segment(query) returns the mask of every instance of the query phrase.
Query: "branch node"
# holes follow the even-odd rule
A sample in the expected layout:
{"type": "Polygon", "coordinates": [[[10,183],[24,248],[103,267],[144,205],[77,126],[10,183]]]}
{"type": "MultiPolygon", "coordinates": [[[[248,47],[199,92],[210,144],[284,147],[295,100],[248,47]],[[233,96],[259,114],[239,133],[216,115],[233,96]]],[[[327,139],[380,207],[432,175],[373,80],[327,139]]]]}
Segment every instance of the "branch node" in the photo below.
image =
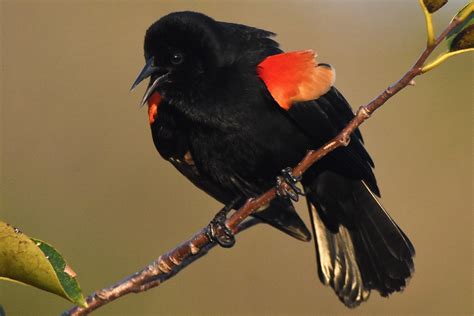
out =
{"type": "Polygon", "coordinates": [[[192,255],[196,255],[200,250],[200,248],[196,246],[193,242],[190,242],[189,245],[190,251],[192,255]]]}
{"type": "Polygon", "coordinates": [[[108,301],[109,297],[110,297],[110,293],[107,289],[103,289],[95,292],[95,296],[99,299],[103,301],[108,301]]]}
{"type": "Polygon", "coordinates": [[[178,266],[183,262],[179,260],[178,259],[171,255],[170,254],[169,258],[171,262],[177,266],[178,266]]]}
{"type": "Polygon", "coordinates": [[[417,85],[416,84],[415,80],[414,79],[410,80],[410,82],[408,84],[408,85],[413,86],[417,85]]]}
{"type": "Polygon", "coordinates": [[[393,93],[393,92],[391,88],[392,87],[388,87],[385,91],[388,95],[392,95],[393,93]]]}
{"type": "Polygon", "coordinates": [[[365,119],[366,119],[370,118],[371,114],[370,110],[365,106],[361,106],[358,111],[358,115],[360,113],[361,116],[365,119]]]}
{"type": "Polygon", "coordinates": [[[158,259],[158,269],[162,272],[166,274],[167,274],[172,271],[172,267],[160,256],[158,259]]]}
{"type": "Polygon", "coordinates": [[[340,142],[342,146],[347,147],[349,145],[350,141],[350,134],[344,133],[340,139],[340,142]]]}

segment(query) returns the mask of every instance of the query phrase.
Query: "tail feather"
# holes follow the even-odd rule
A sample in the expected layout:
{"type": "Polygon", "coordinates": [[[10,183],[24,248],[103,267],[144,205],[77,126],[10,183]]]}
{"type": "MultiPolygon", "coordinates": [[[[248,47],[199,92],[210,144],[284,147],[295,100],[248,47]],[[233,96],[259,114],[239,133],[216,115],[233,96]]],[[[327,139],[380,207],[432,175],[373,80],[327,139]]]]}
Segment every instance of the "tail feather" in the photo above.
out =
{"type": "Polygon", "coordinates": [[[361,226],[361,231],[366,238],[362,239],[369,246],[371,250],[369,258],[377,262],[383,267],[382,272],[382,277],[372,282],[379,284],[374,287],[379,290],[381,294],[385,296],[393,292],[402,290],[406,285],[407,278],[411,276],[414,271],[413,257],[415,253],[413,246],[404,233],[385,211],[368,188],[364,185],[360,186],[360,190],[357,195],[360,200],[360,205],[364,205],[360,219],[361,226]]]}
{"type": "Polygon", "coordinates": [[[331,172],[326,172],[323,176],[319,177],[312,183],[306,183],[305,186],[316,244],[319,276],[323,283],[332,287],[341,301],[348,307],[354,307],[367,300],[372,289],[379,291],[382,296],[387,296],[393,292],[403,290],[414,271],[413,257],[415,253],[414,247],[407,237],[386,212],[365,183],[359,180],[351,180],[331,172]]]}
{"type": "Polygon", "coordinates": [[[409,257],[410,261],[415,252],[414,247],[413,246],[407,237],[384,209],[382,205],[378,201],[375,195],[370,190],[364,182],[358,187],[359,191],[353,192],[358,205],[364,206],[361,210],[365,212],[366,216],[361,219],[369,219],[390,251],[392,255],[402,260],[409,257]],[[400,243],[406,246],[404,247],[400,247],[400,243]]]}
{"type": "Polygon", "coordinates": [[[365,288],[361,271],[357,263],[356,255],[356,251],[349,232],[344,226],[340,226],[340,230],[337,234],[332,232],[325,226],[318,213],[316,207],[308,202],[315,239],[317,259],[318,263],[318,274],[320,279],[323,284],[331,286],[344,304],[349,307],[354,307],[360,304],[360,302],[367,300],[370,294],[370,290],[365,288]]]}

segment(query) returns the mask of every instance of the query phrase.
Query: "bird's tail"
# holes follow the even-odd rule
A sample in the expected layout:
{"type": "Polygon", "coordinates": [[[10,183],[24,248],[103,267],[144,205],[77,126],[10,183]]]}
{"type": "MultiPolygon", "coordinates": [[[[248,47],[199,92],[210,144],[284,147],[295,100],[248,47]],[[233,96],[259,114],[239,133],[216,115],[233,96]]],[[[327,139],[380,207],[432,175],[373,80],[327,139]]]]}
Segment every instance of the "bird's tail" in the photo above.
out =
{"type": "Polygon", "coordinates": [[[413,258],[415,254],[414,248],[408,238],[382,207],[375,196],[363,181],[348,179],[334,173],[326,171],[305,187],[312,224],[317,256],[319,277],[324,284],[332,287],[341,301],[348,307],[355,307],[368,298],[372,289],[379,291],[382,296],[387,296],[393,292],[403,290],[414,271],[413,258]]]}

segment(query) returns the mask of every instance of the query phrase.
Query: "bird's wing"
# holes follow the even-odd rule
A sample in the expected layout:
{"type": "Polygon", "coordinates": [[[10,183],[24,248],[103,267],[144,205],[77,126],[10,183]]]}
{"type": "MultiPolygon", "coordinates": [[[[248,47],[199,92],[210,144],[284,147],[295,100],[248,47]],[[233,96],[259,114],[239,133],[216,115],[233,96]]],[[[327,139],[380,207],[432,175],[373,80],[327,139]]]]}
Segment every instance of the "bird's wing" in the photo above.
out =
{"type": "MultiPolygon", "coordinates": [[[[315,148],[321,146],[337,134],[354,116],[350,105],[334,86],[335,74],[334,68],[327,64],[316,64],[316,54],[312,51],[299,51],[269,56],[258,65],[257,73],[266,86],[269,93],[275,101],[303,131],[312,138],[315,148]]],[[[339,149],[329,154],[327,159],[323,160],[327,168],[347,176],[364,180],[373,192],[380,195],[372,169],[374,165],[372,160],[363,145],[363,138],[358,128],[351,136],[351,142],[347,147],[339,149]]]]}

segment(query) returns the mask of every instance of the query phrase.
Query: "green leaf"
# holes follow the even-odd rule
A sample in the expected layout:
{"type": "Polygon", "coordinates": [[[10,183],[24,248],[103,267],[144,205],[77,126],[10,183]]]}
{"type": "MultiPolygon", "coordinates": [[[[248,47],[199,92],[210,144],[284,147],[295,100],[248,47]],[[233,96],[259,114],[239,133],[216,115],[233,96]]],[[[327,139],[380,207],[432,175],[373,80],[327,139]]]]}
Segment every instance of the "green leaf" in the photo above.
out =
{"type": "Polygon", "coordinates": [[[474,48],[474,24],[471,24],[466,27],[453,38],[450,44],[450,51],[456,51],[464,49],[473,48],[474,48]]]}
{"type": "Polygon", "coordinates": [[[447,0],[423,0],[423,2],[425,6],[429,13],[433,13],[440,9],[442,7],[449,1],[447,0]]]}
{"type": "Polygon", "coordinates": [[[42,241],[28,237],[19,230],[8,224],[0,221],[0,279],[11,281],[33,286],[46,291],[56,294],[65,298],[77,305],[83,306],[87,305],[75,276],[75,274],[62,257],[52,246],[42,241]]]}
{"type": "MultiPolygon", "coordinates": [[[[455,28],[449,32],[447,37],[446,42],[450,50],[450,51],[459,50],[458,48],[453,49],[453,47],[460,47],[461,45],[460,41],[463,39],[465,35],[469,35],[470,31],[466,31],[466,33],[463,33],[466,29],[471,29],[474,24],[474,4],[471,3],[462,8],[456,16],[458,18],[462,18],[463,22],[455,28]]],[[[462,45],[466,46],[467,42],[467,37],[463,41],[462,45]]]]}

